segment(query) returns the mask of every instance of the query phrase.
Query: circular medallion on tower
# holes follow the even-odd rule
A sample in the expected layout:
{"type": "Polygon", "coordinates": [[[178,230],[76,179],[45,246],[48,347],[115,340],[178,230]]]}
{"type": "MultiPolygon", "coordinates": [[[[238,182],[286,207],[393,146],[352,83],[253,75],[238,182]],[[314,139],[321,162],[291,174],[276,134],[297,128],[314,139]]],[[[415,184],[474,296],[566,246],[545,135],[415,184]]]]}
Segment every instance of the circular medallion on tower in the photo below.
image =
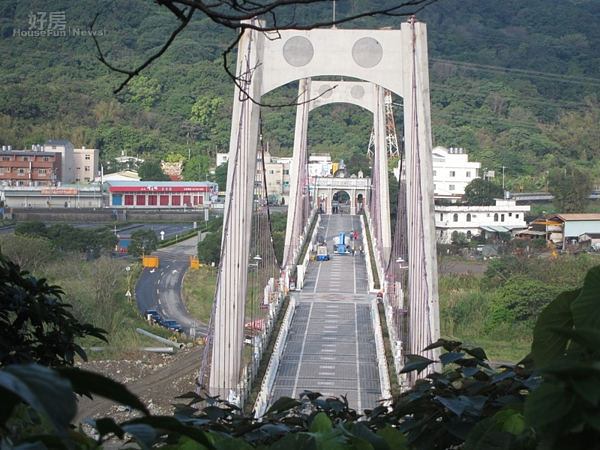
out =
{"type": "Polygon", "coordinates": [[[307,65],[312,59],[314,55],[314,49],[312,44],[306,37],[296,36],[289,39],[283,46],[283,55],[285,60],[291,65],[295,67],[301,67],[307,65]]]}
{"type": "Polygon", "coordinates": [[[360,99],[364,97],[365,93],[363,86],[357,85],[356,85],[351,88],[351,96],[355,99],[360,99]]]}
{"type": "Polygon", "coordinates": [[[375,39],[368,37],[357,40],[352,49],[352,56],[354,60],[360,67],[367,68],[375,67],[381,60],[383,56],[383,50],[381,44],[375,39]]]}
{"type": "Polygon", "coordinates": [[[318,90],[319,96],[322,98],[328,98],[332,96],[333,92],[332,87],[327,84],[323,84],[318,90]]]}

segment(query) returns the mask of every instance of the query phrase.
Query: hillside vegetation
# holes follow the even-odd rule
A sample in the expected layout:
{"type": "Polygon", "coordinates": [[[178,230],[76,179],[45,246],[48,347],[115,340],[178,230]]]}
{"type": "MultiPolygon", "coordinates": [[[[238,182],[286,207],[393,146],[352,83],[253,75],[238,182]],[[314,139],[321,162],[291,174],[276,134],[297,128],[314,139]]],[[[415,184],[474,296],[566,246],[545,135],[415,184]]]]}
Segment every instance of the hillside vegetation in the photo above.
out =
{"type": "MultiPolygon", "coordinates": [[[[47,37],[15,36],[15,30],[29,30],[31,15],[64,11],[64,21],[69,30],[85,30],[99,12],[95,25],[99,44],[108,60],[118,66],[131,69],[157,50],[177,24],[165,9],[154,4],[137,0],[64,1],[10,0],[0,4],[0,143],[22,149],[52,139],[70,139],[75,145],[99,148],[106,167],[109,160],[123,153],[157,159],[179,154],[186,158],[185,179],[203,181],[217,151],[228,151],[233,84],[224,71],[222,54],[234,38],[234,32],[221,27],[198,15],[162,58],[131,83],[121,94],[112,94],[123,78],[100,64],[92,38],[81,36],[47,37]]],[[[507,187],[524,185],[527,190],[546,187],[546,172],[572,160],[600,179],[599,121],[600,55],[594,50],[600,47],[600,4],[592,1],[535,0],[494,2],[441,0],[419,13],[418,19],[428,24],[432,111],[434,145],[463,147],[488,170],[505,168],[507,187]]],[[[369,114],[352,105],[323,106],[311,114],[309,144],[312,152],[330,152],[337,159],[344,158],[353,171],[369,166],[365,157],[372,121],[369,114]]],[[[295,107],[265,109],[263,116],[263,136],[273,154],[291,155],[295,107]]],[[[400,19],[367,18],[341,26],[367,28],[398,27],[400,19]]],[[[287,102],[297,94],[293,84],[269,94],[268,102],[287,102]]],[[[304,19],[309,22],[331,14],[330,5],[316,5],[304,19]]],[[[338,15],[349,14],[361,2],[339,2],[338,15]]],[[[396,109],[398,131],[401,132],[402,107],[396,109]]]]}

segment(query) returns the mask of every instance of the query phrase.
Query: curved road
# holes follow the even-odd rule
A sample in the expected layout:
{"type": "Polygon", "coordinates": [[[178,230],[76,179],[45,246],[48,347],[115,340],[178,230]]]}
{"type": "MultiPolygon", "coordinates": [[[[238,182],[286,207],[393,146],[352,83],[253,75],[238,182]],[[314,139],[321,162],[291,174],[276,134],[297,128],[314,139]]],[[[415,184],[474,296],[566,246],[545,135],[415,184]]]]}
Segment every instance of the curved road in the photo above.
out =
{"type": "Polygon", "coordinates": [[[191,328],[195,327],[196,336],[206,336],[208,329],[207,325],[191,317],[182,300],[181,289],[183,279],[190,265],[190,256],[196,255],[197,237],[194,237],[157,251],[153,255],[159,257],[159,269],[153,269],[145,268],[135,288],[135,296],[139,309],[142,314],[149,309],[157,310],[163,318],[173,319],[180,323],[185,333],[189,334],[191,328]]]}

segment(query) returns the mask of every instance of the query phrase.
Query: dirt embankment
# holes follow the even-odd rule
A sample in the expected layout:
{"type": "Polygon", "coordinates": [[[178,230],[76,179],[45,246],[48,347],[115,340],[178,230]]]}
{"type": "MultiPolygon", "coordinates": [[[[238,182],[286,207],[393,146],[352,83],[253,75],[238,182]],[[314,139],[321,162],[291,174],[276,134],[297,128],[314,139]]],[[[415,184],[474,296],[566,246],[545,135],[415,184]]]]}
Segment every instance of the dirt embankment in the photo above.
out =
{"type": "MultiPolygon", "coordinates": [[[[195,391],[203,353],[204,347],[197,346],[192,348],[186,348],[178,351],[173,355],[167,355],[152,353],[138,354],[131,359],[119,360],[104,360],[77,364],[83,369],[99,373],[126,385],[128,389],[139,397],[153,415],[170,415],[174,411],[173,404],[186,402],[177,400],[176,397],[190,391],[195,391]]],[[[135,417],[139,413],[125,406],[116,404],[102,398],[95,398],[91,400],[83,396],[79,403],[78,415],[73,423],[78,424],[83,422],[85,418],[91,418],[110,417],[119,422],[135,417]]]]}

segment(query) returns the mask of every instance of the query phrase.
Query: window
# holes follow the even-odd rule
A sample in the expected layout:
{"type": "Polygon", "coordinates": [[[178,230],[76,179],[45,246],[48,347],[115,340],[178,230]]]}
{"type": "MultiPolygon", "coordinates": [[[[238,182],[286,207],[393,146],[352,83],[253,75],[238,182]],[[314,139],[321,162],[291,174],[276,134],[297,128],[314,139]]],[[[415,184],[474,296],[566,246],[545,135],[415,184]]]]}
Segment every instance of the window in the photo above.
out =
{"type": "Polygon", "coordinates": [[[85,156],[85,160],[89,160],[91,159],[91,155],[90,154],[86,154],[85,156]]]}
{"type": "Polygon", "coordinates": [[[0,175],[4,175],[4,171],[5,169],[4,168],[0,168],[0,175]]]}
{"type": "Polygon", "coordinates": [[[472,234],[471,230],[468,230],[466,234],[467,239],[471,239],[472,235],[472,234]]]}
{"type": "Polygon", "coordinates": [[[467,222],[471,222],[471,215],[469,212],[466,216],[466,220],[467,222]]]}
{"type": "Polygon", "coordinates": [[[496,212],[494,215],[494,221],[497,222],[498,220],[498,215],[496,212]]]}
{"type": "Polygon", "coordinates": [[[4,161],[10,161],[10,156],[3,156],[2,159],[4,161]]]}
{"type": "Polygon", "coordinates": [[[466,176],[467,178],[471,178],[471,171],[466,171],[466,176]]]}
{"type": "Polygon", "coordinates": [[[80,167],[76,167],[76,170],[79,171],[82,169],[80,167]]]}
{"type": "Polygon", "coordinates": [[[90,166],[85,166],[84,169],[85,172],[89,172],[90,170],[90,166]]]}
{"type": "Polygon", "coordinates": [[[51,161],[50,157],[46,156],[44,156],[43,158],[42,156],[42,161],[45,162],[49,162],[51,161]]]}
{"type": "Polygon", "coordinates": [[[440,221],[443,221],[444,219],[444,214],[442,213],[440,213],[440,221]]]}
{"type": "Polygon", "coordinates": [[[23,156],[23,161],[30,161],[30,157],[28,156],[23,156]]]}
{"type": "Polygon", "coordinates": [[[449,184],[449,190],[452,191],[456,190],[456,189],[455,185],[451,184],[450,186],[449,184]]]}
{"type": "Polygon", "coordinates": [[[454,222],[458,222],[458,215],[456,212],[453,216],[453,220],[454,222]]]}
{"type": "Polygon", "coordinates": [[[23,168],[19,168],[18,171],[18,175],[25,175],[26,171],[27,170],[23,168]]]}
{"type": "Polygon", "coordinates": [[[517,219],[519,219],[519,214],[516,214],[515,217],[517,219]]]}
{"type": "Polygon", "coordinates": [[[508,215],[510,217],[512,217],[512,213],[509,212],[508,215]]]}
{"type": "Polygon", "coordinates": [[[500,219],[501,222],[504,222],[505,220],[505,214],[501,214],[500,219]]]}
{"type": "Polygon", "coordinates": [[[456,177],[456,172],[454,171],[450,171],[450,177],[456,177]]]}
{"type": "Polygon", "coordinates": [[[38,171],[38,175],[41,176],[46,176],[47,174],[47,169],[39,169],[38,171]]]}
{"type": "Polygon", "coordinates": [[[285,170],[283,171],[284,175],[289,175],[290,173],[290,171],[289,170],[285,170]]]}
{"type": "Polygon", "coordinates": [[[269,174],[272,175],[274,174],[274,170],[269,170],[269,174]]]}
{"type": "Polygon", "coordinates": [[[434,169],[433,174],[434,177],[437,176],[437,171],[435,170],[434,169]]]}

